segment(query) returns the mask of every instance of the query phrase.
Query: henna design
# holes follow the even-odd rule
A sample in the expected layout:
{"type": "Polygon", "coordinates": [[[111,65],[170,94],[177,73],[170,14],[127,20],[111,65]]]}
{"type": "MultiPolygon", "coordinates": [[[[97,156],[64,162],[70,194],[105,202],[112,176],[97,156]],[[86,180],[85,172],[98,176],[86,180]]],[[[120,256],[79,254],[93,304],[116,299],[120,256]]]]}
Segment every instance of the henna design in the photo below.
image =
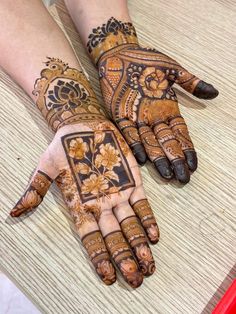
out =
{"type": "Polygon", "coordinates": [[[121,229],[133,250],[135,255],[136,256],[139,263],[140,268],[144,276],[148,276],[154,273],[155,269],[155,265],[150,248],[145,237],[142,229],[136,217],[137,216],[132,216],[125,219],[120,223],[121,225],[121,229]]]}
{"type": "Polygon", "coordinates": [[[138,266],[134,259],[128,246],[123,236],[121,231],[115,231],[105,236],[105,240],[106,246],[112,257],[118,266],[125,279],[131,286],[135,288],[141,285],[143,278],[141,273],[138,268],[138,266]]]}
{"type": "Polygon", "coordinates": [[[94,28],[92,34],[89,35],[87,45],[88,52],[91,54],[93,60],[96,64],[100,56],[106,51],[116,46],[119,42],[123,44],[124,43],[137,43],[137,37],[136,32],[134,27],[131,22],[126,23],[119,21],[112,16],[105,25],[104,23],[101,27],[94,28]]]}
{"type": "Polygon", "coordinates": [[[84,237],[82,238],[82,242],[87,251],[90,258],[98,274],[102,280],[105,284],[109,285],[113,284],[116,280],[116,277],[115,270],[111,262],[106,248],[105,243],[101,234],[100,231],[95,231],[88,234],[84,237]]]}
{"type": "Polygon", "coordinates": [[[98,106],[96,97],[89,82],[83,73],[75,69],[71,68],[65,63],[59,59],[53,58],[47,58],[49,59],[46,63],[46,68],[41,71],[41,78],[36,80],[33,93],[37,98],[36,104],[51,127],[55,131],[63,125],[74,123],[83,120],[89,120],[93,119],[102,120],[106,119],[105,113],[99,104],[98,106]]]}
{"type": "Polygon", "coordinates": [[[102,197],[109,197],[109,195],[126,189],[130,187],[134,187],[134,179],[127,162],[123,155],[119,144],[111,130],[103,130],[103,132],[99,131],[91,132],[83,132],[68,134],[62,137],[62,143],[78,189],[82,202],[102,197]]]}
{"type": "Polygon", "coordinates": [[[132,206],[135,213],[139,218],[143,226],[147,233],[147,235],[151,243],[157,243],[159,239],[159,230],[156,221],[149,203],[146,199],[145,199],[135,202],[132,206]]]}
{"type": "MultiPolygon", "coordinates": [[[[168,178],[172,177],[173,172],[167,159],[163,159],[165,154],[171,162],[175,156],[167,152],[165,144],[157,148],[157,144],[151,145],[147,145],[141,135],[140,125],[147,125],[153,131],[153,124],[161,120],[169,127],[171,127],[169,120],[180,115],[177,98],[172,87],[175,82],[187,91],[200,98],[211,99],[217,96],[218,92],[213,86],[202,81],[182,67],[179,63],[169,57],[154,49],[139,47],[134,28],[132,24],[128,24],[132,32],[126,34],[127,30],[121,25],[126,25],[126,23],[119,22],[111,18],[108,22],[93,30],[93,34],[90,35],[87,46],[92,59],[98,66],[101,88],[106,106],[113,119],[117,124],[131,148],[138,162],[142,165],[146,160],[146,153],[152,161],[162,158],[159,162],[154,163],[163,177],[168,178]],[[131,40],[127,40],[128,35],[131,40]]],[[[173,141],[168,144],[169,151],[178,151],[190,149],[185,156],[182,151],[182,158],[186,160],[190,170],[196,170],[197,160],[196,155],[191,141],[189,137],[186,124],[182,127],[170,129],[173,134],[173,141]],[[188,149],[186,145],[192,145],[188,149]],[[188,139],[186,142],[186,135],[188,139]]],[[[190,173],[182,168],[180,172],[175,169],[176,176],[182,182],[188,182],[190,173]],[[184,172],[184,177],[180,174],[184,172]]],[[[151,140],[154,136],[159,143],[161,139],[156,135],[147,135],[151,140]]]]}
{"type": "Polygon", "coordinates": [[[52,179],[46,174],[43,172],[38,170],[36,174],[33,176],[32,180],[29,185],[29,186],[24,194],[18,202],[14,207],[11,212],[11,216],[16,217],[20,216],[22,213],[30,211],[35,208],[41,203],[49,188],[52,183],[52,179]]]}

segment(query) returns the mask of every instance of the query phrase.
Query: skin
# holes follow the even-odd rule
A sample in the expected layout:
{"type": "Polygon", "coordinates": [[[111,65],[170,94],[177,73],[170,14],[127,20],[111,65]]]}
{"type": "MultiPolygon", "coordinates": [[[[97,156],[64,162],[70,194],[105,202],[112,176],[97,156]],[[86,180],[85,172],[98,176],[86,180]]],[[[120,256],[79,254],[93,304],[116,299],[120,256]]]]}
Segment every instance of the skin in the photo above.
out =
{"type": "MultiPolygon", "coordinates": [[[[143,276],[150,276],[155,270],[155,266],[147,240],[147,236],[151,243],[156,243],[160,235],[152,212],[146,199],[138,166],[129,148],[116,128],[101,111],[100,116],[95,119],[93,114],[88,114],[88,118],[83,120],[78,116],[72,124],[70,119],[58,127],[56,123],[50,125],[56,132],[53,140],[40,159],[36,170],[22,196],[10,213],[12,217],[17,217],[34,209],[41,203],[52,182],[55,181],[61,191],[67,206],[74,220],[76,229],[84,244],[98,274],[105,283],[109,285],[115,282],[116,278],[114,268],[111,263],[112,258],[129,285],[135,288],[142,284],[143,276]],[[84,170],[76,170],[70,165],[74,162],[92,162],[78,149],[74,151],[70,147],[66,147],[67,139],[72,137],[80,143],[86,140],[85,132],[89,133],[89,140],[97,143],[97,156],[106,143],[103,135],[113,134],[113,140],[109,140],[110,145],[116,146],[120,158],[112,168],[112,173],[106,162],[100,158],[106,166],[95,166],[105,171],[110,170],[109,174],[110,180],[106,179],[105,188],[111,180],[117,189],[104,194],[104,188],[93,189],[93,193],[89,192],[87,187],[74,178],[84,170]],[[121,179],[124,174],[121,164],[128,169],[130,184],[124,187],[121,179]],[[120,257],[114,243],[113,238],[119,243],[125,253],[120,257]],[[133,241],[129,226],[134,226],[139,243],[133,241]],[[86,195],[94,196],[94,192],[97,196],[85,200],[86,195]],[[94,253],[99,254],[95,259],[94,253]],[[98,243],[95,249],[94,242],[98,243]],[[141,228],[142,224],[146,233],[141,228]]],[[[85,108],[89,110],[92,100],[96,108],[100,107],[89,83],[81,71],[81,66],[73,50],[61,30],[52,18],[40,0],[33,0],[29,2],[25,0],[2,0],[0,6],[1,31],[0,36],[0,66],[19,84],[38,106],[46,118],[51,111],[45,109],[49,103],[42,102],[46,93],[42,87],[42,82],[47,82],[47,91],[52,91],[51,97],[59,97],[53,92],[60,82],[74,84],[79,84],[80,94],[85,89],[88,93],[88,103],[84,103],[85,108]],[[59,74],[54,73],[55,65],[66,68],[59,74]],[[50,81],[46,76],[53,72],[56,80],[50,81]],[[73,71],[77,76],[72,78],[68,72],[73,71]],[[58,59],[47,59],[50,56],[58,59]]],[[[87,153],[92,150],[91,145],[83,144],[87,153]]],[[[74,94],[67,93],[68,98],[75,98],[74,94]]],[[[91,174],[84,178],[83,182],[90,178],[91,174]]]]}
{"type": "Polygon", "coordinates": [[[84,43],[87,47],[92,60],[98,68],[102,92],[106,106],[113,119],[123,134],[139,164],[144,164],[148,158],[152,161],[158,172],[164,179],[171,179],[174,175],[182,184],[190,181],[190,173],[195,171],[197,167],[197,156],[193,144],[189,135],[187,126],[180,112],[177,98],[172,88],[174,83],[178,84],[188,92],[199,98],[212,99],[218,95],[218,91],[211,85],[194,76],[174,60],[156,50],[146,50],[139,45],[137,37],[133,36],[132,40],[125,39],[125,34],[120,31],[120,35],[108,33],[109,38],[108,45],[105,40],[95,48],[88,45],[90,39],[95,30],[103,25],[107,26],[109,19],[113,18],[124,23],[131,22],[127,5],[127,1],[121,0],[115,1],[105,0],[101,1],[95,0],[90,1],[82,0],[65,0],[67,7],[84,43]],[[129,105],[125,100],[131,95],[132,85],[128,77],[129,70],[133,64],[144,69],[139,77],[137,97],[133,102],[129,99],[129,105]],[[120,78],[120,83],[114,84],[113,79],[115,75],[120,78]],[[126,83],[126,92],[120,96],[120,90],[124,91],[124,83],[126,83]],[[172,95],[172,99],[166,98],[165,93],[172,95]],[[122,107],[129,107],[126,113],[122,107]],[[138,98],[139,104],[134,103],[138,98]],[[123,46],[122,50],[116,49],[123,46]],[[108,90],[107,86],[113,86],[108,90]]]}

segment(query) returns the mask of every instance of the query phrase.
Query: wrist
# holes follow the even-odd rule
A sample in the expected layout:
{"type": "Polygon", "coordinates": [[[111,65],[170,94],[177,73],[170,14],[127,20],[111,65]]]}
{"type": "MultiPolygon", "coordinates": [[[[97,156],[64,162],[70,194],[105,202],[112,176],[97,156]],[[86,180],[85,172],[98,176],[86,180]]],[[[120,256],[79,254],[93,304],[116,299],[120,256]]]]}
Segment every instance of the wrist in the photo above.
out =
{"type": "Polygon", "coordinates": [[[58,59],[50,58],[46,63],[46,68],[41,71],[41,77],[36,80],[33,93],[37,97],[36,104],[49,125],[55,132],[63,126],[76,123],[87,120],[102,120],[107,119],[104,110],[98,103],[94,92],[87,78],[83,72],[73,68],[71,68],[65,63],[58,59]]]}
{"type": "Polygon", "coordinates": [[[112,16],[107,22],[98,27],[93,29],[92,33],[88,36],[87,48],[91,58],[94,63],[97,64],[102,55],[107,52],[114,49],[114,48],[129,45],[138,45],[138,40],[136,32],[134,27],[132,23],[130,22],[119,21],[112,16]]]}

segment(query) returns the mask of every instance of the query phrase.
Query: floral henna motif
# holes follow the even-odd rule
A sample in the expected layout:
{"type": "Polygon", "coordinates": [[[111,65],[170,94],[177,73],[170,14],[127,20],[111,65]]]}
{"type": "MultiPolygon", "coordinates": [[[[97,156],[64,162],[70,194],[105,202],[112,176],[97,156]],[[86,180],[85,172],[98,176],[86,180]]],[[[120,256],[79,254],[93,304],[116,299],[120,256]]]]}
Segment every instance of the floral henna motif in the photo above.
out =
{"type": "Polygon", "coordinates": [[[83,72],[77,70],[70,67],[59,59],[53,58],[47,58],[49,59],[46,63],[46,68],[41,71],[41,78],[36,80],[33,93],[37,98],[36,104],[51,127],[55,131],[60,127],[64,125],[74,123],[83,120],[89,120],[93,119],[102,120],[106,119],[106,115],[102,108],[98,105],[96,97],[89,82],[83,73],[83,72]]]}
{"type": "Polygon", "coordinates": [[[90,53],[95,64],[96,64],[98,60],[102,53],[110,49],[115,47],[120,42],[121,44],[126,43],[137,43],[137,37],[135,29],[131,22],[125,23],[116,19],[113,17],[108,20],[108,22],[100,27],[94,28],[92,34],[89,35],[87,45],[88,52],[90,53]],[[102,46],[102,51],[100,50],[102,46]]]}
{"type": "Polygon", "coordinates": [[[15,206],[11,212],[11,216],[15,217],[20,216],[23,212],[27,212],[35,208],[41,203],[49,188],[52,183],[52,180],[48,175],[41,171],[38,171],[34,176],[29,186],[24,194],[17,204],[15,206]]]}
{"type": "Polygon", "coordinates": [[[159,239],[159,230],[154,216],[151,208],[147,199],[143,199],[136,202],[132,205],[133,208],[135,213],[139,218],[142,224],[142,225],[146,231],[149,239],[152,244],[157,243],[159,239]]]}
{"type": "Polygon", "coordinates": [[[88,234],[84,237],[82,238],[82,242],[87,251],[90,258],[98,274],[105,284],[110,285],[116,281],[116,277],[115,270],[109,258],[109,256],[102,236],[100,232],[101,231],[95,231],[88,234]]]}
{"type": "MultiPolygon", "coordinates": [[[[117,124],[131,148],[137,160],[140,164],[144,164],[147,158],[146,154],[154,163],[160,174],[164,177],[170,179],[173,174],[173,170],[169,162],[172,157],[165,149],[165,146],[158,150],[156,145],[146,145],[140,132],[140,125],[146,125],[150,127],[152,132],[154,132],[152,125],[156,122],[161,120],[170,128],[169,120],[173,117],[180,115],[177,98],[172,87],[175,82],[187,91],[200,98],[210,99],[214,98],[218,95],[218,91],[211,85],[206,83],[190,73],[177,62],[169,57],[154,49],[139,47],[135,32],[127,33],[126,28],[120,26],[125,23],[114,21],[114,17],[105,24],[98,28],[93,30],[93,34],[89,35],[88,46],[88,50],[93,60],[98,67],[101,88],[106,106],[113,119],[117,124]],[[162,149],[167,158],[155,163],[154,161],[158,159],[162,149]],[[131,37],[131,41],[126,39],[131,37]],[[156,158],[153,156],[157,153],[156,158]]],[[[189,178],[189,169],[193,171],[196,170],[197,164],[196,154],[191,143],[192,148],[188,152],[188,154],[182,155],[184,164],[174,171],[178,180],[184,183],[188,182],[189,178]]],[[[178,146],[184,150],[190,143],[185,137],[186,133],[179,129],[175,129],[173,141],[168,146],[178,146]]],[[[130,29],[134,30],[133,24],[128,24],[130,29]]],[[[155,133],[156,141],[161,140],[155,133]]],[[[176,147],[172,149],[176,151],[176,147]]]]}
{"type": "Polygon", "coordinates": [[[73,133],[62,137],[63,146],[76,183],[78,188],[82,202],[103,197],[109,197],[109,195],[134,186],[134,179],[128,165],[113,131],[109,130],[104,130],[102,131],[73,133]]]}
{"type": "Polygon", "coordinates": [[[150,249],[145,236],[139,222],[138,221],[136,217],[137,216],[133,216],[125,219],[121,222],[121,228],[123,232],[134,252],[135,256],[136,256],[140,266],[140,268],[144,276],[148,276],[154,273],[155,269],[155,263],[150,249]]]}
{"type": "Polygon", "coordinates": [[[131,286],[135,288],[141,285],[143,279],[141,274],[138,268],[138,266],[134,259],[128,246],[123,236],[121,231],[116,231],[109,234],[105,237],[105,241],[107,248],[111,255],[114,260],[118,266],[125,279],[131,286]]]}

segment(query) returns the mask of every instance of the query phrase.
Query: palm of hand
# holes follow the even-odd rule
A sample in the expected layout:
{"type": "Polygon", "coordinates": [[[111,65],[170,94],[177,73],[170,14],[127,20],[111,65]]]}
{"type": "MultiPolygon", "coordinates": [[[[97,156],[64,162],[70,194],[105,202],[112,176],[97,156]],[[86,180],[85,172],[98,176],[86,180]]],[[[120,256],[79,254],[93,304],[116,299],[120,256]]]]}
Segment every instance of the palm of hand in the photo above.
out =
{"type": "Polygon", "coordinates": [[[110,260],[112,258],[121,272],[126,281],[133,287],[139,286],[142,282],[142,275],[148,276],[154,272],[155,266],[152,255],[140,222],[146,231],[149,240],[155,244],[158,240],[159,234],[155,219],[145,196],[137,164],[124,140],[116,128],[108,121],[88,121],[84,124],[77,124],[65,126],[58,131],[54,139],[40,160],[38,167],[25,193],[11,212],[11,216],[18,216],[38,206],[54,179],[60,190],[74,220],[76,228],[99,276],[107,284],[112,284],[116,279],[115,270],[110,260]]]}
{"type": "Polygon", "coordinates": [[[146,160],[146,155],[153,162],[159,172],[163,177],[168,179],[173,176],[173,170],[177,179],[182,182],[189,182],[189,170],[194,171],[197,167],[197,157],[185,122],[180,113],[176,96],[172,86],[174,83],[178,83],[184,89],[200,98],[210,99],[216,97],[218,93],[211,85],[201,81],[178,64],[178,63],[167,56],[153,49],[140,48],[139,46],[127,45],[128,46],[116,48],[104,54],[99,61],[99,73],[102,92],[105,100],[106,105],[113,119],[117,124],[131,148],[138,162],[142,165],[146,160]]]}

